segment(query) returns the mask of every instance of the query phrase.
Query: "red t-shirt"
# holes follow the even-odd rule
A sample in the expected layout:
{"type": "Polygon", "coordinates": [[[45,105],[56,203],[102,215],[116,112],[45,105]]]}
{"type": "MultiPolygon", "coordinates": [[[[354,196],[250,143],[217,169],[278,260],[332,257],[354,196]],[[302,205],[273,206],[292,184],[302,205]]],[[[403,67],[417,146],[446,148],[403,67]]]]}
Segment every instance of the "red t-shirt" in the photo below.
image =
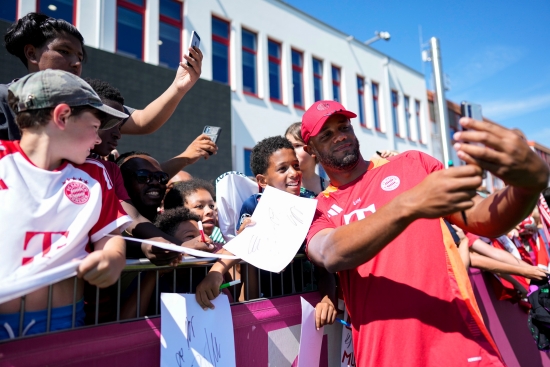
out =
{"type": "Polygon", "coordinates": [[[472,233],[466,232],[464,232],[466,237],[467,237],[469,241],[468,246],[471,247],[476,240],[480,239],[480,237],[472,233]]]}
{"type": "MultiPolygon", "coordinates": [[[[503,366],[497,349],[487,329],[484,325],[466,272],[456,246],[449,231],[442,219],[421,219],[413,223],[371,260],[354,269],[339,272],[347,310],[352,319],[353,340],[357,366],[503,366]]],[[[369,169],[365,174],[348,184],[336,188],[332,186],[319,195],[316,214],[307,237],[308,243],[315,234],[324,228],[336,228],[367,217],[398,195],[420,183],[430,173],[444,168],[441,163],[428,155],[413,150],[388,159],[371,162],[369,169]]]]}
{"type": "Polygon", "coordinates": [[[116,163],[109,161],[99,160],[104,166],[114,187],[115,193],[119,201],[126,201],[131,200],[124,185],[124,183],[120,168],[116,163]]]}

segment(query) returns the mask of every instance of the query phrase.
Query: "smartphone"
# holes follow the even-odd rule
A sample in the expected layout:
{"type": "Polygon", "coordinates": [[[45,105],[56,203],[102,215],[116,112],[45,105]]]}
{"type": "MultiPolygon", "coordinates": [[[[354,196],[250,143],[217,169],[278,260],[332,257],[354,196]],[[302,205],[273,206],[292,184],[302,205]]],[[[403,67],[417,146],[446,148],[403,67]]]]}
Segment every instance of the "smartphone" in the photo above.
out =
{"type": "Polygon", "coordinates": [[[468,117],[478,121],[483,121],[482,110],[481,105],[464,101],[461,104],[461,115],[464,117],[468,117]]]}
{"type": "MultiPolygon", "coordinates": [[[[198,49],[200,45],[200,38],[198,34],[194,31],[193,31],[191,35],[190,42],[190,47],[196,48],[198,49]]],[[[188,65],[189,65],[188,61],[187,64],[188,65]]]]}
{"type": "MultiPolygon", "coordinates": [[[[483,121],[482,110],[481,105],[464,101],[462,101],[461,106],[461,113],[462,117],[466,117],[471,118],[478,121],[483,121]]],[[[485,180],[486,176],[486,172],[484,169],[483,172],[482,176],[485,180]]],[[[483,146],[483,144],[479,143],[474,143],[472,144],[483,146]]]]}
{"type": "MultiPolygon", "coordinates": [[[[215,143],[216,143],[217,139],[219,136],[221,132],[221,127],[211,126],[205,126],[202,133],[208,135],[211,140],[215,143]]],[[[210,152],[209,152],[210,155],[214,154],[210,152]]]]}

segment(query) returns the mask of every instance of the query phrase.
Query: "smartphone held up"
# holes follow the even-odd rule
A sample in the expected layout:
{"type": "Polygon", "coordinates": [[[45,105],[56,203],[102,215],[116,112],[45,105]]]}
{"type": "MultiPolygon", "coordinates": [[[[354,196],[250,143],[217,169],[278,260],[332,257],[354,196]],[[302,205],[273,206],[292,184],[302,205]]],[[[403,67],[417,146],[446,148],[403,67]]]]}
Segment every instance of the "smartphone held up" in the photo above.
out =
{"type": "MultiPolygon", "coordinates": [[[[198,50],[200,45],[200,38],[198,34],[194,31],[193,31],[190,38],[190,47],[191,47],[198,50]]],[[[187,63],[188,67],[190,65],[188,61],[187,63]]]]}
{"type": "MultiPolygon", "coordinates": [[[[203,130],[203,134],[205,134],[212,140],[215,144],[220,134],[222,129],[221,127],[213,126],[207,126],[209,125],[205,126],[203,130]]],[[[213,155],[211,154],[213,153],[209,152],[210,155],[213,155]]]]}

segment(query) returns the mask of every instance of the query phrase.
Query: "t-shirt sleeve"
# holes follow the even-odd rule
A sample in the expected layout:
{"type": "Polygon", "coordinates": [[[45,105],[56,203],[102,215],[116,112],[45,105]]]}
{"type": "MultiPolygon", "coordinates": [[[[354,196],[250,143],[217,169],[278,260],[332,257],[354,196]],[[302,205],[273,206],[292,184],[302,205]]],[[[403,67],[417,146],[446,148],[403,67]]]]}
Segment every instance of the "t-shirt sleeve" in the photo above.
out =
{"type": "Polygon", "coordinates": [[[251,217],[257,205],[258,199],[257,195],[252,195],[244,201],[240,211],[239,218],[239,220],[236,227],[236,231],[238,231],[243,222],[247,217],[251,217]]]}
{"type": "Polygon", "coordinates": [[[102,196],[101,210],[98,220],[90,231],[91,242],[96,242],[119,227],[122,232],[132,221],[131,217],[127,215],[121,205],[119,200],[116,196],[114,186],[105,179],[105,175],[100,171],[106,169],[96,166],[95,169],[96,173],[94,176],[101,186],[102,196]]]}
{"type": "Polygon", "coordinates": [[[469,241],[468,246],[471,247],[476,240],[480,239],[480,237],[474,234],[467,232],[465,234],[469,241]]]}
{"type": "Polygon", "coordinates": [[[332,229],[336,227],[326,216],[320,208],[319,210],[319,204],[317,209],[316,209],[314,217],[306,238],[306,254],[307,254],[309,243],[312,238],[320,231],[327,228],[331,228],[332,229]]]}
{"type": "Polygon", "coordinates": [[[118,165],[112,162],[105,162],[105,166],[108,172],[114,186],[115,194],[119,201],[126,201],[131,200],[124,185],[124,183],[120,168],[119,169],[118,165]]]}

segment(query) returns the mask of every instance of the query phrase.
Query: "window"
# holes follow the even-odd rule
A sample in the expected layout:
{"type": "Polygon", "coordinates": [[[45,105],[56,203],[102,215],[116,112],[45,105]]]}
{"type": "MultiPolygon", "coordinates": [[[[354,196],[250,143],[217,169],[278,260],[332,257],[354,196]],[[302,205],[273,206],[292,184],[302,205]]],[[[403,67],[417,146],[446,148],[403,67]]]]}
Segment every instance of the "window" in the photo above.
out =
{"type": "Polygon", "coordinates": [[[314,94],[314,101],[318,101],[323,99],[322,86],[322,81],[323,65],[322,61],[317,59],[313,58],[313,72],[314,94]]]}
{"type": "Polygon", "coordinates": [[[159,65],[177,69],[182,58],[182,3],[174,0],[160,0],[159,19],[159,65]]]}
{"type": "MultiPolygon", "coordinates": [[[[37,4],[38,13],[39,12],[54,18],[61,19],[74,24],[74,4],[73,0],[39,0],[37,4]]],[[[9,1],[6,2],[11,2],[14,3],[14,9],[16,1],[9,1]]],[[[2,9],[2,13],[6,10],[2,9]]],[[[5,7],[3,3],[2,8],[5,7]]],[[[5,3],[6,1],[2,1],[5,3]]]]}
{"type": "Polygon", "coordinates": [[[420,101],[416,100],[415,100],[415,121],[417,134],[417,138],[418,142],[422,142],[422,137],[420,121],[420,108],[421,106],[420,101]]]}
{"type": "Polygon", "coordinates": [[[372,85],[372,91],[373,113],[373,119],[374,117],[373,125],[376,131],[381,131],[380,117],[379,112],[379,88],[378,84],[373,82],[372,85]]]}
{"type": "Polygon", "coordinates": [[[229,56],[230,34],[230,27],[229,23],[216,17],[212,17],[212,39],[213,57],[212,61],[213,67],[213,80],[226,84],[229,84],[229,56]]]}
{"type": "Polygon", "coordinates": [[[254,176],[252,171],[250,161],[251,157],[252,149],[249,149],[245,148],[244,151],[244,174],[247,176],[252,177],[254,176]]]}
{"type": "Polygon", "coordinates": [[[17,15],[17,1],[19,0],[11,0],[7,1],[4,1],[4,2],[0,8],[0,19],[10,22],[15,22],[17,15]]]}
{"type": "Polygon", "coordinates": [[[391,93],[392,113],[392,120],[394,132],[396,136],[400,136],[399,126],[398,113],[398,104],[399,106],[398,94],[397,92],[392,90],[391,93]]]}
{"type": "Polygon", "coordinates": [[[117,34],[116,38],[117,44],[116,48],[118,53],[131,57],[139,59],[143,59],[144,49],[144,32],[145,0],[118,0],[117,7],[117,34]]]}
{"type": "Polygon", "coordinates": [[[361,76],[357,76],[357,85],[358,99],[359,117],[359,121],[361,126],[366,127],[365,115],[364,96],[364,80],[361,76]]]}
{"type": "Polygon", "coordinates": [[[410,99],[408,96],[404,96],[405,117],[406,121],[405,122],[406,131],[406,135],[408,139],[412,140],[411,127],[411,123],[412,123],[411,119],[410,106],[410,99]]]}
{"type": "Polygon", "coordinates": [[[293,98],[294,106],[300,108],[304,109],[303,88],[303,55],[301,52],[294,50],[291,51],[292,71],[293,93],[293,98]]]}
{"type": "Polygon", "coordinates": [[[336,67],[337,66],[332,65],[331,72],[332,70],[332,82],[333,100],[338,102],[342,102],[341,97],[341,73],[340,68],[336,67]]]}
{"type": "Polygon", "coordinates": [[[268,39],[268,59],[269,79],[269,83],[270,99],[273,101],[282,102],[281,83],[281,45],[274,41],[268,39]]]}
{"type": "Polygon", "coordinates": [[[244,29],[242,31],[242,61],[243,83],[243,92],[247,94],[257,95],[256,65],[257,49],[256,34],[244,29]]]}

